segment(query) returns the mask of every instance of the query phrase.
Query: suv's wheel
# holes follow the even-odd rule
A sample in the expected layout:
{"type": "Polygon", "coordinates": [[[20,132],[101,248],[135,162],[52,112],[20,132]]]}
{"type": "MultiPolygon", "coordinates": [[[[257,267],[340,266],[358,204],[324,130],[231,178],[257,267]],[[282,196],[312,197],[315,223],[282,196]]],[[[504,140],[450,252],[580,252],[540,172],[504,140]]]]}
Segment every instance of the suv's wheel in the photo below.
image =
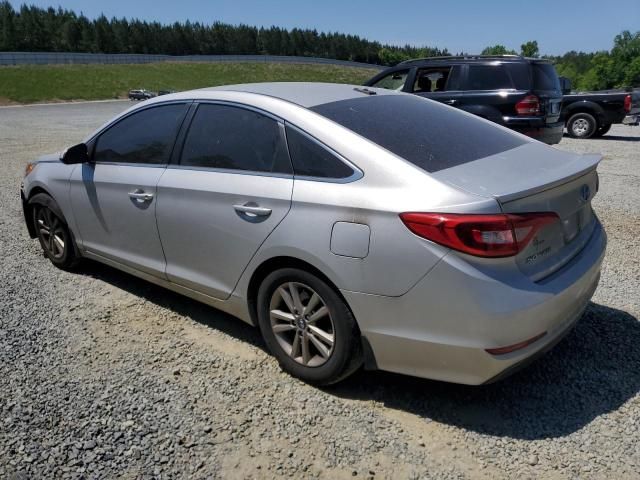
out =
{"type": "Polygon", "coordinates": [[[66,270],[71,269],[77,265],[80,259],[76,251],[71,234],[66,223],[59,207],[53,198],[46,194],[36,194],[29,202],[32,213],[32,220],[41,246],[45,255],[55,266],[66,270]]]}
{"type": "Polygon", "coordinates": [[[355,371],[362,363],[362,352],[358,327],[348,307],[334,289],[316,276],[302,270],[291,268],[286,268],[270,273],[259,287],[257,302],[259,326],[267,346],[285,371],[307,382],[318,385],[328,385],[339,381],[355,371]]]}
{"type": "Polygon", "coordinates": [[[600,127],[594,132],[593,137],[600,137],[604,135],[610,130],[611,126],[611,124],[607,124],[600,127]]]}
{"type": "Polygon", "coordinates": [[[570,117],[567,123],[567,130],[569,135],[574,138],[589,138],[597,131],[597,121],[593,116],[587,113],[577,113],[570,117]]]}

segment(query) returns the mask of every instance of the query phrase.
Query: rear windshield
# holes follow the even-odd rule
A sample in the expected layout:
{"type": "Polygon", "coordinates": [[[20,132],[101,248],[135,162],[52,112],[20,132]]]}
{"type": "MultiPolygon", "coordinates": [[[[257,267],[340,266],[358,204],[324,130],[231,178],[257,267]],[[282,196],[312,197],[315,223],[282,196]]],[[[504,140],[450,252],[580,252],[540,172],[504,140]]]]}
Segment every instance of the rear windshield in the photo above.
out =
{"type": "Polygon", "coordinates": [[[340,101],[314,106],[312,110],[338,123],[430,173],[470,162],[474,160],[499,153],[522,145],[528,141],[519,136],[480,119],[435,102],[413,95],[406,94],[373,96],[340,101]]]}
{"type": "Polygon", "coordinates": [[[533,63],[532,65],[534,88],[536,90],[552,90],[557,91],[561,90],[559,79],[555,69],[553,65],[546,63],[533,63]]]}

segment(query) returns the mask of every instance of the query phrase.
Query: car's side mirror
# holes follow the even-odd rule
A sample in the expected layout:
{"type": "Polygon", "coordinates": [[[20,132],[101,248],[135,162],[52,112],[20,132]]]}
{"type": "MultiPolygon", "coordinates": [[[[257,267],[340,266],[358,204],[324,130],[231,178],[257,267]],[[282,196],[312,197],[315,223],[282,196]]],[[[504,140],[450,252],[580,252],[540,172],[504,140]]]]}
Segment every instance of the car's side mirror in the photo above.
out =
{"type": "Polygon", "coordinates": [[[61,161],[65,164],[77,164],[82,163],[89,162],[89,158],[87,144],[81,143],[71,147],[64,151],[61,157],[61,161]]]}
{"type": "Polygon", "coordinates": [[[559,77],[561,89],[564,96],[571,93],[571,89],[572,87],[570,79],[569,79],[565,77],[559,77]]]}

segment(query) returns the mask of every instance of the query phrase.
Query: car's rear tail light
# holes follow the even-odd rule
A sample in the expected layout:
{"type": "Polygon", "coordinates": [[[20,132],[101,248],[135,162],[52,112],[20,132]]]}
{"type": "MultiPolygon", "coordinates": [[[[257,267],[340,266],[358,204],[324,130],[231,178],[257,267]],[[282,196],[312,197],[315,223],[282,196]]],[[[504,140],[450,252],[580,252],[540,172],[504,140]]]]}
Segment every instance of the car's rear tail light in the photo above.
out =
{"type": "Polygon", "coordinates": [[[486,352],[495,355],[502,355],[516,351],[524,348],[532,344],[546,335],[546,331],[530,339],[518,343],[513,345],[502,347],[497,348],[485,349],[486,352]]]}
{"type": "Polygon", "coordinates": [[[538,97],[534,95],[528,95],[523,99],[515,104],[515,108],[518,115],[536,115],[540,114],[540,103],[538,97]]]}
{"type": "Polygon", "coordinates": [[[408,229],[418,236],[461,252],[480,257],[506,257],[515,255],[525,248],[541,227],[558,220],[558,216],[554,213],[499,214],[487,215],[407,212],[399,215],[401,219],[408,229]]]}
{"type": "Polygon", "coordinates": [[[629,113],[631,110],[632,102],[632,98],[630,94],[629,94],[625,96],[624,101],[624,108],[625,112],[629,113]]]}

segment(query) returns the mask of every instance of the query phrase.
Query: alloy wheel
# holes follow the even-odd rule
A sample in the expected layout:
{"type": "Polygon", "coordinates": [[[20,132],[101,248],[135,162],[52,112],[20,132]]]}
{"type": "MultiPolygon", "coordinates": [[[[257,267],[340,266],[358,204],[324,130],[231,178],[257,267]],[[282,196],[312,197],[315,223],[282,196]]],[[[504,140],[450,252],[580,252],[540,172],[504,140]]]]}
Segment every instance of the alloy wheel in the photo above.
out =
{"type": "Polygon", "coordinates": [[[333,319],[324,301],[317,292],[307,285],[297,282],[288,282],[279,286],[273,293],[271,298],[269,315],[271,328],[277,341],[286,354],[298,363],[310,367],[321,366],[329,360],[334,350],[335,338],[335,331],[333,319]]]}
{"type": "Polygon", "coordinates": [[[45,207],[40,207],[36,213],[36,224],[40,238],[42,239],[42,244],[52,258],[56,259],[60,259],[64,256],[65,250],[65,242],[64,225],[56,215],[49,209],[45,207]]]}

